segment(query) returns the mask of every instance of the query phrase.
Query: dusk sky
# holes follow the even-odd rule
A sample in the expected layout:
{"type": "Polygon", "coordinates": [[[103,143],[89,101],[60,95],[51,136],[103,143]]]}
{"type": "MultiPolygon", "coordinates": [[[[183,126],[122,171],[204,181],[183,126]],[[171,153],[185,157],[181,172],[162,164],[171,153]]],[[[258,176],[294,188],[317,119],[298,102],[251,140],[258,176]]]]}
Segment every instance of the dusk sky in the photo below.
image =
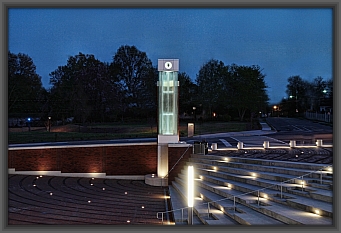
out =
{"type": "Polygon", "coordinates": [[[320,75],[324,80],[333,79],[333,43],[333,12],[331,8],[308,8],[304,9],[286,8],[262,8],[239,9],[235,8],[199,9],[162,8],[158,9],[129,8],[123,9],[112,8],[94,9],[77,9],[39,8],[35,9],[23,8],[11,8],[8,15],[8,37],[9,51],[13,53],[24,53],[32,58],[45,88],[50,87],[49,80],[49,74],[60,66],[66,65],[69,56],[74,56],[81,52],[85,54],[92,54],[98,59],[104,62],[111,62],[118,48],[123,45],[134,45],[141,51],[145,52],[154,65],[157,66],[157,59],[168,58],[176,58],[180,60],[180,72],[186,72],[194,82],[201,66],[211,59],[221,60],[226,65],[234,64],[247,66],[256,65],[260,66],[265,77],[270,103],[276,103],[286,96],[285,92],[288,78],[295,75],[299,75],[305,80],[311,81],[320,75]]]}

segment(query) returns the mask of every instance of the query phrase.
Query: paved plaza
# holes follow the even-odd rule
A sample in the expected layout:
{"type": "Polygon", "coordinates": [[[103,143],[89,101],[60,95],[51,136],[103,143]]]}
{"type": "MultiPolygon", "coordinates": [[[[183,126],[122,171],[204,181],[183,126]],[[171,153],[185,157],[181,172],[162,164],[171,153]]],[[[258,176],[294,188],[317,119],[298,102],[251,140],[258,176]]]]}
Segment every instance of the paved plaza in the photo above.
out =
{"type": "Polygon", "coordinates": [[[133,225],[137,224],[158,225],[163,223],[155,217],[157,212],[166,210],[165,194],[163,188],[146,185],[143,181],[120,180],[108,179],[99,179],[72,177],[59,177],[19,175],[9,175],[8,180],[8,225],[41,224],[72,225],[97,224],[110,225],[133,225]]]}

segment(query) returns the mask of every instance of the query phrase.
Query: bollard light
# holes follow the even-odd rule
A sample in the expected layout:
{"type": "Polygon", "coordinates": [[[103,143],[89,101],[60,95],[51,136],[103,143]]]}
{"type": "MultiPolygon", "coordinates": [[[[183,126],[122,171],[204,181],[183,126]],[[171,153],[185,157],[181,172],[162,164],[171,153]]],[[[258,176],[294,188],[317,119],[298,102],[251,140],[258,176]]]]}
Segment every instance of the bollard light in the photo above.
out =
{"type": "Polygon", "coordinates": [[[188,202],[188,225],[193,225],[193,213],[194,195],[194,171],[193,166],[188,166],[188,196],[187,194],[188,202]]]}
{"type": "Polygon", "coordinates": [[[194,197],[194,175],[193,166],[188,166],[188,207],[193,207],[194,197]]]}

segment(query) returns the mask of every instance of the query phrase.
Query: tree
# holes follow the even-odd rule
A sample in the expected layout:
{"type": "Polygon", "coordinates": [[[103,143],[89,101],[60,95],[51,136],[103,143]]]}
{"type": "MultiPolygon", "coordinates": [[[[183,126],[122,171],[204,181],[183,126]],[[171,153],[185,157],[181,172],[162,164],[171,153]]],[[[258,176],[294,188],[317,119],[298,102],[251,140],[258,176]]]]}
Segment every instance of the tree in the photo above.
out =
{"type": "Polygon", "coordinates": [[[326,91],[325,96],[326,100],[330,107],[334,106],[333,105],[333,79],[330,79],[326,81],[326,91]]]}
{"type": "Polygon", "coordinates": [[[36,67],[33,62],[32,58],[25,54],[20,53],[18,54],[14,54],[8,51],[8,109],[10,117],[40,117],[42,113],[45,102],[47,97],[47,93],[42,85],[41,78],[36,72],[36,67]]]}
{"type": "Polygon", "coordinates": [[[156,104],[156,85],[157,77],[156,69],[152,66],[152,62],[148,58],[145,52],[141,52],[134,46],[124,45],[126,46],[120,46],[113,58],[111,66],[115,79],[116,77],[122,90],[122,104],[126,106],[130,110],[131,110],[134,116],[139,116],[147,108],[155,108],[156,104]]]}
{"type": "Polygon", "coordinates": [[[193,106],[196,106],[198,103],[196,96],[197,98],[197,87],[196,85],[185,72],[179,72],[178,76],[179,84],[180,82],[179,89],[179,113],[182,114],[184,113],[187,114],[192,111],[193,106]]]}
{"type": "Polygon", "coordinates": [[[221,102],[222,98],[223,88],[223,83],[225,71],[224,62],[212,59],[204,64],[200,69],[196,79],[196,83],[198,88],[199,101],[203,104],[204,108],[208,110],[210,116],[212,116],[212,108],[217,106],[221,102]]]}
{"type": "Polygon", "coordinates": [[[225,83],[226,88],[225,88],[228,93],[228,98],[230,99],[231,107],[237,109],[240,120],[243,122],[246,111],[249,110],[251,115],[250,118],[252,119],[253,115],[257,112],[266,108],[269,99],[266,90],[267,87],[264,80],[265,76],[261,71],[260,67],[255,65],[251,66],[240,66],[233,64],[228,67],[228,78],[225,83]]]}
{"type": "Polygon", "coordinates": [[[53,86],[51,89],[51,103],[50,107],[53,113],[57,115],[56,117],[64,119],[73,116],[77,120],[84,124],[88,121],[104,121],[104,115],[108,110],[110,101],[109,97],[112,90],[112,85],[109,72],[109,65],[100,61],[91,55],[79,53],[78,55],[69,57],[66,66],[61,66],[50,74],[50,82],[53,86]]]}
{"type": "Polygon", "coordinates": [[[309,108],[309,100],[308,102],[309,96],[308,91],[309,87],[311,87],[308,82],[304,80],[299,76],[292,76],[288,78],[288,81],[287,88],[286,92],[288,96],[290,108],[289,112],[289,116],[298,115],[302,114],[305,111],[309,108]]]}
{"type": "Polygon", "coordinates": [[[310,108],[308,109],[316,111],[318,110],[321,103],[321,101],[325,96],[326,86],[327,86],[325,81],[324,81],[322,77],[318,76],[311,82],[313,83],[309,83],[309,86],[307,90],[307,95],[309,96],[310,102],[310,108]]]}

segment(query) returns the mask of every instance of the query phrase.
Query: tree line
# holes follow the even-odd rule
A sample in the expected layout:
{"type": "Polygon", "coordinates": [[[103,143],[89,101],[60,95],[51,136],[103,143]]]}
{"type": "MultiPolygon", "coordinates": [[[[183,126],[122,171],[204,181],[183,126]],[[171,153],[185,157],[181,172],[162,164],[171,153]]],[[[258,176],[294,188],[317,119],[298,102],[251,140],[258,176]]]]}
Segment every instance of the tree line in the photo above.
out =
{"type": "MultiPolygon", "coordinates": [[[[46,119],[50,116],[55,120],[65,121],[72,116],[76,122],[84,124],[92,122],[124,121],[130,119],[155,119],[157,115],[157,86],[158,74],[157,67],[153,65],[146,53],[139,50],[134,46],[121,45],[113,56],[111,62],[102,62],[93,55],[80,53],[69,57],[65,65],[58,67],[49,74],[51,87],[46,90],[42,85],[41,78],[36,72],[36,67],[29,56],[21,53],[15,54],[8,52],[8,105],[9,117],[34,117],[46,119]]],[[[265,76],[258,65],[242,66],[234,64],[226,65],[221,61],[212,59],[202,65],[194,81],[184,72],[178,72],[178,78],[180,83],[179,92],[179,115],[184,116],[190,116],[197,115],[205,119],[218,118],[226,120],[235,119],[242,121],[247,118],[251,118],[262,112],[268,111],[268,103],[269,99],[266,90],[265,76]]],[[[296,90],[301,93],[301,89],[296,90]]]]}
{"type": "Polygon", "coordinates": [[[304,80],[303,78],[298,75],[288,77],[288,82],[286,90],[287,97],[282,99],[278,106],[282,114],[290,117],[295,116],[302,116],[304,112],[308,111],[317,112],[323,112],[323,111],[332,113],[333,105],[333,79],[329,79],[325,80],[320,76],[316,77],[311,81],[304,80]]]}

